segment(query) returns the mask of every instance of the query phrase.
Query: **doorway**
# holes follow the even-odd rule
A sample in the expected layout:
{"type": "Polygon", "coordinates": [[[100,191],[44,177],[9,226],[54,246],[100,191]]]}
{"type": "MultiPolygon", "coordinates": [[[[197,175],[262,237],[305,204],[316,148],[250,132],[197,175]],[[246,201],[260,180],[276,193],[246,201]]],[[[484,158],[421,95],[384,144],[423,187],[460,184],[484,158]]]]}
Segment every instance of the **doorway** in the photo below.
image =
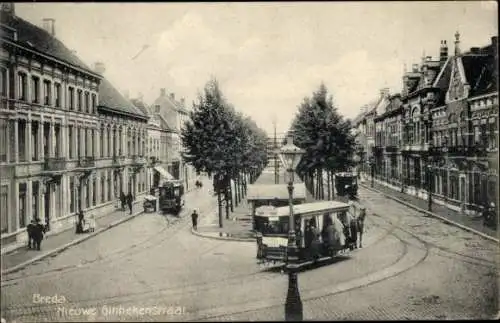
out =
{"type": "Polygon", "coordinates": [[[46,186],[44,197],[44,208],[45,222],[47,229],[47,231],[50,231],[50,206],[51,188],[51,184],[47,183],[46,186]]]}

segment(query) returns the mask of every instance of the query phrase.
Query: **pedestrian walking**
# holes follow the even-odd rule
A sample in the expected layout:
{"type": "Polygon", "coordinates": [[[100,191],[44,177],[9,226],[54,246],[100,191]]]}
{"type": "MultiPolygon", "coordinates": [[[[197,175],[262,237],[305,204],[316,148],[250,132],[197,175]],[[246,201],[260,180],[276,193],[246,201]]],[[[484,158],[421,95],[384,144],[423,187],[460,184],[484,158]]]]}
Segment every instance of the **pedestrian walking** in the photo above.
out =
{"type": "Polygon", "coordinates": [[[120,198],[122,210],[124,210],[125,211],[126,197],[123,191],[121,191],[120,194],[120,198]]]}
{"type": "Polygon", "coordinates": [[[132,194],[130,192],[127,197],[127,203],[130,211],[130,215],[132,214],[133,198],[132,194]]]}
{"type": "Polygon", "coordinates": [[[197,230],[197,225],[198,215],[196,210],[195,209],[191,215],[192,219],[192,226],[194,230],[197,230]]]}

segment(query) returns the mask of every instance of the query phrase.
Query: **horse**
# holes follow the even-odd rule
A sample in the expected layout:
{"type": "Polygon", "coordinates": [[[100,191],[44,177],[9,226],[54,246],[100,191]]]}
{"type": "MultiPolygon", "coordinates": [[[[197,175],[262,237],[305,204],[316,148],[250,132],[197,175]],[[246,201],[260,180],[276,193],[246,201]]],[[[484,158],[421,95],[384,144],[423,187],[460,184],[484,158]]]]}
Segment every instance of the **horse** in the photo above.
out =
{"type": "Polygon", "coordinates": [[[197,188],[201,188],[203,185],[201,181],[197,180],[196,179],[195,185],[197,188]]]}
{"type": "Polygon", "coordinates": [[[47,226],[44,225],[39,223],[39,220],[36,220],[27,225],[28,243],[28,248],[32,249],[31,248],[31,242],[33,239],[33,247],[40,251],[41,247],[41,242],[47,230],[47,226]]]}

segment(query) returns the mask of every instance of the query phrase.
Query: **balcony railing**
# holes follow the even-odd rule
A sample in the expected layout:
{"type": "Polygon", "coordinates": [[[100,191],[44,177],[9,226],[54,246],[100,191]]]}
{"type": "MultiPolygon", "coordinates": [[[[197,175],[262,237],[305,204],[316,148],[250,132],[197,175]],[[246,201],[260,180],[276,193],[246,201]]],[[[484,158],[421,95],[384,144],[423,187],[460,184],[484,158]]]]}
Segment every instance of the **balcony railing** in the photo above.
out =
{"type": "Polygon", "coordinates": [[[45,157],[43,170],[49,172],[53,172],[62,171],[66,170],[66,162],[67,162],[65,158],[61,157],[57,158],[49,157],[47,158],[46,159],[45,157]]]}
{"type": "Polygon", "coordinates": [[[81,157],[78,161],[78,167],[81,168],[93,168],[96,166],[95,159],[92,157],[81,157]]]}

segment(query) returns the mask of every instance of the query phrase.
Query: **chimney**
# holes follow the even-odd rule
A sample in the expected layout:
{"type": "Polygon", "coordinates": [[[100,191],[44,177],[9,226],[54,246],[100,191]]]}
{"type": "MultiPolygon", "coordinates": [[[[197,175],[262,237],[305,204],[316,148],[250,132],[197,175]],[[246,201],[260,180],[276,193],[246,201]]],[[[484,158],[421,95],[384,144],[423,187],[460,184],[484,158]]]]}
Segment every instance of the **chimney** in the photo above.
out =
{"type": "Polygon", "coordinates": [[[471,47],[470,52],[473,54],[479,54],[480,52],[480,48],[478,47],[471,47]]]}
{"type": "Polygon", "coordinates": [[[162,96],[162,97],[166,95],[166,89],[165,88],[161,88],[160,91],[160,96],[162,96]]]}
{"type": "Polygon", "coordinates": [[[98,74],[103,75],[105,72],[105,67],[104,63],[100,62],[96,62],[95,61],[93,70],[98,74]]]}
{"type": "Polygon", "coordinates": [[[15,3],[13,2],[2,2],[1,5],[1,12],[9,16],[15,16],[15,3]]]}
{"type": "Polygon", "coordinates": [[[138,95],[138,100],[142,102],[145,101],[143,99],[144,97],[142,92],[139,92],[138,95]]]}
{"type": "Polygon", "coordinates": [[[130,95],[129,92],[130,94],[129,90],[125,90],[123,96],[128,100],[130,97],[130,95]]]}
{"type": "Polygon", "coordinates": [[[418,68],[419,68],[418,64],[413,64],[412,67],[412,72],[414,73],[418,72],[418,68]]]}
{"type": "Polygon", "coordinates": [[[381,98],[387,97],[389,94],[389,88],[382,88],[380,91],[381,98]]]}
{"type": "Polygon", "coordinates": [[[448,57],[448,49],[447,45],[446,40],[442,40],[441,42],[440,51],[440,65],[443,66],[446,61],[448,57]]]}
{"type": "Polygon", "coordinates": [[[175,93],[170,93],[170,98],[173,100],[175,100],[175,93]]]}
{"type": "Polygon", "coordinates": [[[44,18],[43,21],[43,29],[48,32],[51,36],[55,37],[55,19],[51,18],[44,18]]]}
{"type": "Polygon", "coordinates": [[[460,40],[460,35],[458,31],[455,34],[455,56],[461,55],[460,54],[460,46],[459,48],[460,40]]]}
{"type": "Polygon", "coordinates": [[[185,98],[181,98],[180,101],[181,105],[184,106],[185,104],[185,98]]]}

